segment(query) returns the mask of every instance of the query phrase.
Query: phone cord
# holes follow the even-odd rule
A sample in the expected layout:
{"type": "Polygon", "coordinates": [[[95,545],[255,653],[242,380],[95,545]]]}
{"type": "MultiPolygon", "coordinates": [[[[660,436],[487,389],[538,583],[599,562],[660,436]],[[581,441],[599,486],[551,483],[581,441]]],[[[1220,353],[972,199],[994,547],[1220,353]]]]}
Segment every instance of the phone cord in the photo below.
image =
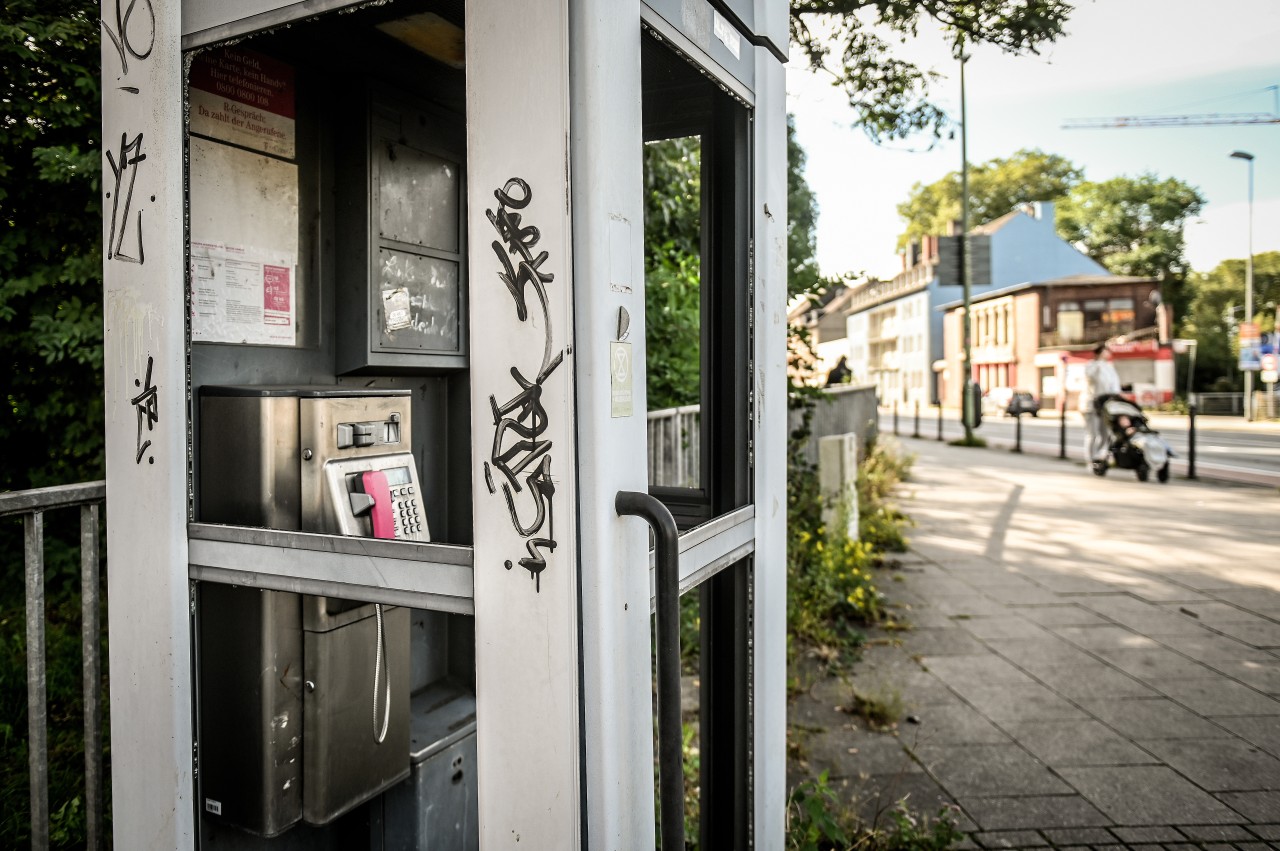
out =
{"type": "Polygon", "coordinates": [[[375,674],[373,688],[373,713],[375,740],[377,744],[381,744],[385,740],[389,725],[391,690],[389,671],[389,664],[386,659],[386,650],[383,608],[381,604],[375,604],[375,609],[377,625],[377,636],[375,654],[375,674]],[[378,719],[378,688],[380,676],[385,676],[385,697],[383,714],[380,731],[378,719]]]}

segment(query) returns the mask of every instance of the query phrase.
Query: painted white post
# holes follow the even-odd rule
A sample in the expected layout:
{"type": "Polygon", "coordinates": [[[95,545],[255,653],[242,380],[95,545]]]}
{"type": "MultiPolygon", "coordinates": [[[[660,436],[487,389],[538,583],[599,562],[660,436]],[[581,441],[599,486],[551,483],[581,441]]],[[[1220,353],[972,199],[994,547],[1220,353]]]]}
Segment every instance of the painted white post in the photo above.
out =
{"type": "Polygon", "coordinates": [[[192,704],[187,540],[188,494],[186,327],[183,210],[183,77],[177,0],[156,0],[143,4],[104,0],[101,7],[104,278],[104,360],[107,492],[108,612],[114,845],[118,848],[187,848],[195,843],[192,770],[192,704]]]}
{"type": "Polygon", "coordinates": [[[517,4],[495,0],[467,0],[466,38],[474,559],[480,847],[570,849],[581,846],[577,493],[573,396],[575,361],[569,171],[568,12],[566,0],[530,0],[517,4]]]}
{"type": "MultiPolygon", "coordinates": [[[[767,49],[755,49],[756,83],[754,187],[752,217],[754,224],[754,391],[756,420],[753,443],[757,529],[752,598],[754,602],[752,643],[754,834],[756,848],[782,850],[784,843],[786,785],[786,482],[787,388],[786,365],[787,238],[787,156],[785,111],[785,69],[767,49]]],[[[755,0],[757,29],[782,51],[788,46],[788,4],[779,0],[755,0]]]]}
{"type": "MultiPolygon", "coordinates": [[[[601,0],[578,0],[570,5],[573,198],[575,293],[576,404],[578,436],[582,650],[584,774],[588,848],[653,848],[655,844],[653,726],[647,526],[635,518],[618,518],[614,499],[618,490],[647,491],[644,297],[640,77],[640,7],[601,0]],[[631,368],[630,398],[619,370],[631,368]]],[[[677,434],[681,417],[671,418],[677,434]]]]}

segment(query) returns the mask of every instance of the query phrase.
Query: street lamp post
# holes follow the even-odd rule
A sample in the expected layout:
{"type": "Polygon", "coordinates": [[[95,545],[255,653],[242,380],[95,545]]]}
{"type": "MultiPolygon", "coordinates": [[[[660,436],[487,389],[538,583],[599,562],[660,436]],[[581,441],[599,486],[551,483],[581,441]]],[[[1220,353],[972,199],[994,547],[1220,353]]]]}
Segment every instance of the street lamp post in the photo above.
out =
{"type": "MultiPolygon", "coordinates": [[[[1229,157],[1246,161],[1248,165],[1248,253],[1246,261],[1245,312],[1244,322],[1252,322],[1254,317],[1253,310],[1253,244],[1252,239],[1254,180],[1254,156],[1250,153],[1242,151],[1233,151],[1229,157]]],[[[1247,421],[1252,421],[1254,417],[1252,394],[1253,371],[1246,369],[1244,373],[1244,414],[1247,421]]]]}
{"type": "Polygon", "coordinates": [[[961,273],[963,306],[962,326],[963,358],[962,406],[961,411],[966,443],[970,445],[973,441],[973,427],[977,417],[975,408],[978,402],[972,389],[973,377],[972,363],[971,316],[971,267],[969,247],[969,207],[967,149],[967,122],[965,88],[965,67],[968,57],[964,52],[963,36],[958,43],[960,67],[960,108],[961,112],[960,133],[962,163],[961,170],[961,202],[962,212],[960,233],[961,273]]]}

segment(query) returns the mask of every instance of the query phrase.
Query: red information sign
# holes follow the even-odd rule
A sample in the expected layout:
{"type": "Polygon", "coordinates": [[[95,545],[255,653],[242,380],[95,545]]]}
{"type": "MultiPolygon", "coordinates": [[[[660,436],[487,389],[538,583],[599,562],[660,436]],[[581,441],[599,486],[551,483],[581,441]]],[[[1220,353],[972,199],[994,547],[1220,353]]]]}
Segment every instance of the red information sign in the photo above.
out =
{"type": "Polygon", "coordinates": [[[293,158],[295,149],[295,74],[292,66],[255,51],[231,47],[200,54],[192,63],[189,94],[191,130],[195,133],[283,157],[293,158]]]}

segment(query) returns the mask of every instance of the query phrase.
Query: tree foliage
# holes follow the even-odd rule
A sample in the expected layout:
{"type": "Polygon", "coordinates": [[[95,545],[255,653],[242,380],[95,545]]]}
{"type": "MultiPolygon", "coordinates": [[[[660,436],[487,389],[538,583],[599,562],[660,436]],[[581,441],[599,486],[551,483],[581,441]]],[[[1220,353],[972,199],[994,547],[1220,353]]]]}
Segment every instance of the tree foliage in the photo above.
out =
{"type": "MultiPolygon", "coordinates": [[[[1083,171],[1067,158],[1035,149],[1022,149],[1005,158],[996,157],[984,163],[971,166],[969,172],[970,226],[984,224],[1008,213],[1023,204],[1035,201],[1054,201],[1065,197],[1083,178],[1083,171]]],[[[906,201],[898,205],[897,210],[906,223],[906,229],[899,239],[899,246],[925,235],[946,235],[950,223],[961,219],[961,176],[957,170],[930,184],[915,183],[906,201]]]]}
{"type": "Polygon", "coordinates": [[[807,156],[797,139],[794,116],[787,116],[788,172],[788,298],[812,292],[820,286],[820,278],[816,255],[816,230],[818,211],[816,198],[804,175],[807,156]]]}
{"type": "Polygon", "coordinates": [[[875,141],[903,139],[922,131],[941,137],[950,123],[946,113],[929,100],[931,87],[940,76],[892,55],[893,45],[916,36],[922,23],[937,22],[953,33],[956,43],[989,44],[1011,53],[1038,53],[1040,48],[1061,36],[1074,4],[1060,0],[825,0],[792,0],[790,7],[790,38],[811,69],[828,72],[845,94],[859,126],[875,141]]]}
{"type": "Polygon", "coordinates": [[[103,434],[102,402],[101,219],[99,195],[99,28],[96,5],[70,0],[9,0],[0,24],[0,247],[0,395],[0,443],[6,447],[0,467],[0,491],[101,477],[103,434]]]}
{"type": "MultiPolygon", "coordinates": [[[[1245,259],[1233,259],[1222,262],[1209,273],[1192,273],[1188,282],[1192,295],[1183,331],[1197,341],[1195,383],[1194,388],[1197,392],[1215,389],[1240,391],[1242,382],[1238,367],[1238,323],[1243,319],[1246,267],[1245,259]]],[[[1258,253],[1254,258],[1254,319],[1264,334],[1275,331],[1275,305],[1280,303],[1280,251],[1258,253]]]]}
{"type": "Polygon", "coordinates": [[[1116,274],[1147,276],[1164,279],[1183,276],[1190,271],[1185,259],[1184,224],[1201,210],[1204,200],[1195,188],[1175,178],[1164,178],[1148,173],[1135,177],[1120,176],[1101,182],[1084,182],[1074,187],[1059,211],[1057,225],[1060,234],[1116,274]]]}
{"type": "MultiPolygon", "coordinates": [[[[647,346],[646,370],[649,408],[653,410],[699,403],[700,365],[701,148],[696,136],[651,142],[644,146],[644,198],[647,346]]],[[[822,285],[815,256],[818,207],[815,196],[804,176],[805,152],[796,139],[794,119],[788,115],[788,296],[814,292],[822,285]]]]}

